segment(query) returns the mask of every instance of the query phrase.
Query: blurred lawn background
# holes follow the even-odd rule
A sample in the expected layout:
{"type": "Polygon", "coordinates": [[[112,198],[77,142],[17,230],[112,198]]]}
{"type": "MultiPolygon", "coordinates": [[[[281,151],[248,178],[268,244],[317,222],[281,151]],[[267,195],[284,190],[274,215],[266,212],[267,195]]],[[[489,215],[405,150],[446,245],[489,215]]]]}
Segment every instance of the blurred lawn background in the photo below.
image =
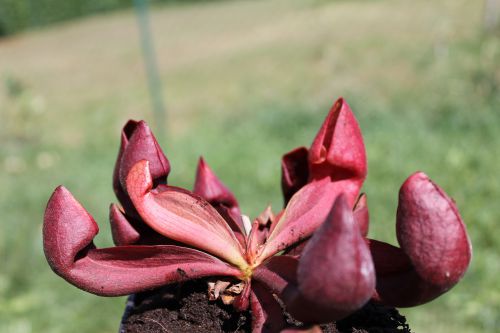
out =
{"type": "MultiPolygon", "coordinates": [[[[474,258],[466,277],[450,292],[432,303],[412,309],[401,309],[415,332],[492,332],[500,330],[500,235],[496,229],[500,218],[500,182],[498,178],[500,161],[500,42],[497,35],[482,32],[482,1],[449,0],[412,2],[392,0],[366,1],[279,0],[275,1],[230,1],[154,6],[150,15],[167,106],[166,135],[159,141],[173,166],[170,183],[191,188],[198,156],[202,154],[215,171],[236,194],[246,214],[254,216],[269,203],[280,209],[280,155],[299,145],[309,145],[336,97],[344,96],[351,105],[364,134],[370,168],[364,191],[368,194],[371,216],[370,236],[396,244],[394,228],[398,189],[407,176],[418,169],[426,172],[455,199],[465,221],[474,246],[474,258]]],[[[96,240],[99,247],[112,246],[107,217],[109,203],[115,201],[111,187],[111,175],[119,143],[120,127],[130,118],[147,120],[155,127],[145,76],[135,15],[131,8],[22,33],[0,40],[0,332],[116,332],[124,304],[124,298],[101,298],[80,291],[55,275],[46,264],[41,243],[42,216],[48,198],[56,185],[65,184],[94,217],[102,229],[96,240]]]]}

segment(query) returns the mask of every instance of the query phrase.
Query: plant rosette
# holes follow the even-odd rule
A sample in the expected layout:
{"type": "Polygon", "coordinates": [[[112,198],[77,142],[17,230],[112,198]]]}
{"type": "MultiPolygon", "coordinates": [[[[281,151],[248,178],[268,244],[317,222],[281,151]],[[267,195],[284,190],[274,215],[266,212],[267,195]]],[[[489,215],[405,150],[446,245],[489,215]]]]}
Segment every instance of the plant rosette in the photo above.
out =
{"type": "Polygon", "coordinates": [[[367,171],[365,148],[359,126],[347,103],[340,98],[331,109],[309,149],[300,146],[282,157],[282,188],[285,201],[284,208],[276,214],[268,207],[252,221],[241,212],[236,198],[200,157],[193,191],[169,185],[167,179],[171,166],[145,122],[129,121],[123,128],[120,147],[113,175],[113,188],[121,205],[111,204],[110,209],[110,222],[115,247],[97,248],[92,241],[98,232],[98,226],[92,217],[65,187],[59,186],[53,193],[46,208],[43,231],[44,251],[48,262],[54,272],[78,288],[102,296],[119,296],[132,294],[193,279],[208,278],[207,291],[210,299],[232,305],[236,311],[250,310],[252,315],[252,332],[287,332],[282,305],[295,320],[313,325],[337,321],[357,311],[370,301],[396,307],[410,307],[429,302],[449,290],[462,278],[471,260],[472,248],[466,229],[453,200],[422,172],[413,173],[401,186],[396,217],[396,231],[399,247],[368,238],[369,215],[366,195],[360,193],[367,171]]]}

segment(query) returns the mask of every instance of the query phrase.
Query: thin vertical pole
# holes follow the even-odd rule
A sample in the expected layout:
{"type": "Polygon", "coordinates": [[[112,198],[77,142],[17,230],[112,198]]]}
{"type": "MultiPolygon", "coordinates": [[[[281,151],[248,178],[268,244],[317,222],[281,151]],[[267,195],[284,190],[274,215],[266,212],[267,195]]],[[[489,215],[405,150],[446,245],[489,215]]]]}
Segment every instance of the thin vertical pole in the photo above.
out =
{"type": "Polygon", "coordinates": [[[486,32],[492,32],[500,28],[500,0],[485,0],[484,4],[483,17],[483,25],[486,32]]]}
{"type": "Polygon", "coordinates": [[[162,91],[162,86],[156,59],[154,46],[151,31],[148,8],[148,0],[134,0],[140,34],[141,45],[148,83],[155,121],[155,128],[158,138],[164,138],[165,132],[166,111],[162,91]]]}
{"type": "Polygon", "coordinates": [[[40,24],[39,18],[37,14],[38,12],[38,6],[36,1],[32,0],[30,0],[28,4],[29,8],[29,27],[23,27],[26,28],[39,28],[40,24]]]}

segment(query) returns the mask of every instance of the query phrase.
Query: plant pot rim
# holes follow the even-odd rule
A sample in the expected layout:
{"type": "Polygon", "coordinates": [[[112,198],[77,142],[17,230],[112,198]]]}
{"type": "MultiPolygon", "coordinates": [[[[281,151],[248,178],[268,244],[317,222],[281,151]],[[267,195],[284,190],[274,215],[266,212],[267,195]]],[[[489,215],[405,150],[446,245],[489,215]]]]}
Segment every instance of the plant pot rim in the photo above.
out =
{"type": "Polygon", "coordinates": [[[124,312],[121,319],[119,327],[118,333],[125,333],[124,329],[124,325],[125,321],[126,321],[135,305],[136,294],[132,294],[127,297],[127,298],[124,312]]]}

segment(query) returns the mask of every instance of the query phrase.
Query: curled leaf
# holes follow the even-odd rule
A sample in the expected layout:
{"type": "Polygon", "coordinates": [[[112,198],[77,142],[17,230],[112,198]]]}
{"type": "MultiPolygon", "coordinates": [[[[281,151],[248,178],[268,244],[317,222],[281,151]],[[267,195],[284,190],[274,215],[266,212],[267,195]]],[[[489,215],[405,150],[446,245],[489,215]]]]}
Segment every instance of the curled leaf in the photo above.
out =
{"type": "Polygon", "coordinates": [[[170,283],[183,281],[189,279],[213,275],[237,276],[239,271],[216,258],[200,251],[176,246],[124,246],[101,249],[96,249],[93,243],[93,239],[99,230],[94,220],[89,214],[64,187],[58,187],[53,194],[48,203],[45,213],[43,231],[44,253],[53,271],[72,284],[79,288],[98,295],[107,296],[119,296],[146,290],[170,283]]]}
{"type": "Polygon", "coordinates": [[[379,279],[377,286],[377,291],[381,299],[386,303],[397,306],[413,306],[431,301],[454,286],[462,277],[465,273],[471,260],[472,252],[471,244],[464,224],[453,200],[447,196],[443,190],[435,184],[423,172],[417,172],[410,176],[401,187],[399,195],[399,203],[397,213],[397,238],[402,250],[391,250],[391,257],[407,257],[411,264],[409,268],[404,267],[379,279]],[[410,288],[407,292],[404,288],[410,288]]]}
{"type": "Polygon", "coordinates": [[[463,222],[454,202],[448,197],[444,191],[435,184],[423,173],[418,172],[407,178],[400,191],[397,215],[397,237],[402,248],[411,259],[417,272],[432,284],[446,288],[455,283],[462,277],[469,264],[471,257],[471,245],[463,222]]]}
{"type": "Polygon", "coordinates": [[[154,185],[162,184],[166,184],[166,179],[170,171],[170,165],[168,161],[147,124],[143,121],[138,121],[130,120],[123,128],[121,135],[121,143],[114,170],[113,177],[113,188],[118,199],[127,213],[133,216],[136,215],[134,208],[130,201],[126,192],[125,180],[132,166],[139,161],[144,159],[150,161],[150,170],[154,185]]]}

